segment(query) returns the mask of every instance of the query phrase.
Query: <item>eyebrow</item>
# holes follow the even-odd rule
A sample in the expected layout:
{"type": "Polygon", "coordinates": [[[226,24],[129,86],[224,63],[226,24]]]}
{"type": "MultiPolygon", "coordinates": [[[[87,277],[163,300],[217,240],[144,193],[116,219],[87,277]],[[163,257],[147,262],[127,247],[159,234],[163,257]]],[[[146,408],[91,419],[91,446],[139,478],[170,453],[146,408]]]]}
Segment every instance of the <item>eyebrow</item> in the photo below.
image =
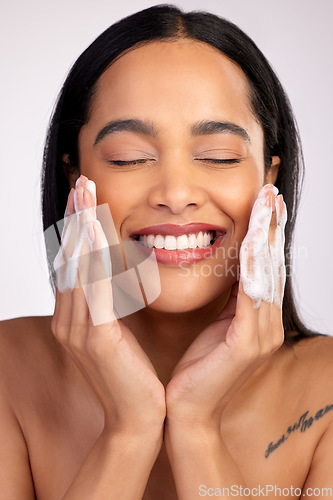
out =
{"type": "MultiPolygon", "coordinates": [[[[108,135],[123,131],[128,131],[143,134],[152,137],[158,137],[158,130],[152,122],[136,119],[127,119],[125,120],[117,120],[107,123],[98,133],[94,143],[94,147],[108,135]]],[[[241,137],[245,141],[251,144],[250,138],[246,130],[236,124],[230,122],[210,121],[201,121],[194,124],[191,128],[191,135],[196,136],[207,135],[219,133],[230,133],[241,137]]]]}
{"type": "Polygon", "coordinates": [[[197,123],[192,126],[191,131],[192,135],[197,136],[210,134],[221,133],[228,133],[240,136],[240,137],[251,145],[251,141],[249,135],[245,129],[235,124],[230,122],[210,121],[202,121],[197,123]]]}

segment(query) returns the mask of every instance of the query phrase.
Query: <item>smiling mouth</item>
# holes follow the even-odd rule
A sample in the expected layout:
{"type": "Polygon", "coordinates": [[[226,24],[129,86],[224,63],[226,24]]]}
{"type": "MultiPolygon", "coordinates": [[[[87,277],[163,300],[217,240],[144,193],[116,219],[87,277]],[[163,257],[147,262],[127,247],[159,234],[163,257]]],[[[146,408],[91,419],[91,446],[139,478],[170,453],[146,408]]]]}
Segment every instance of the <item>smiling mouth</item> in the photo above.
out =
{"type": "Polygon", "coordinates": [[[198,231],[194,233],[178,235],[178,236],[173,235],[151,234],[133,234],[131,238],[146,247],[173,251],[177,252],[211,247],[216,242],[218,238],[223,236],[226,232],[211,230],[209,231],[198,231]]]}

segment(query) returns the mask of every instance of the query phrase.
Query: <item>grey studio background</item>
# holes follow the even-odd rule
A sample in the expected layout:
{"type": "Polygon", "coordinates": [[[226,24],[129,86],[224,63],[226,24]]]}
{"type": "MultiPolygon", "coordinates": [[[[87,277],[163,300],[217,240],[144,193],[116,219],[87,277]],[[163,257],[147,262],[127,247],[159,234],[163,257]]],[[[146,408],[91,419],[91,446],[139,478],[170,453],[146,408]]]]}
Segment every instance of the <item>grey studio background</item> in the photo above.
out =
{"type": "MultiPolygon", "coordinates": [[[[54,314],[54,301],[48,279],[40,210],[40,175],[43,147],[48,121],[57,95],[72,64],[84,49],[105,29],[120,18],[157,3],[142,0],[118,2],[107,0],[60,0],[53,2],[42,0],[2,2],[0,21],[1,78],[0,83],[1,112],[0,117],[1,142],[0,155],[1,181],[0,210],[0,320],[23,316],[41,316],[54,314]]],[[[302,0],[180,0],[173,3],[187,10],[206,10],[225,17],[235,23],[253,39],[269,60],[289,95],[298,123],[303,143],[306,171],[303,194],[297,224],[294,251],[294,283],[302,317],[309,326],[319,331],[333,335],[332,279],[333,275],[332,243],[332,204],[330,200],[333,177],[333,149],[332,132],[333,100],[332,96],[333,80],[332,58],[333,34],[331,23],[333,16],[333,3],[329,0],[306,1],[302,0]]]]}

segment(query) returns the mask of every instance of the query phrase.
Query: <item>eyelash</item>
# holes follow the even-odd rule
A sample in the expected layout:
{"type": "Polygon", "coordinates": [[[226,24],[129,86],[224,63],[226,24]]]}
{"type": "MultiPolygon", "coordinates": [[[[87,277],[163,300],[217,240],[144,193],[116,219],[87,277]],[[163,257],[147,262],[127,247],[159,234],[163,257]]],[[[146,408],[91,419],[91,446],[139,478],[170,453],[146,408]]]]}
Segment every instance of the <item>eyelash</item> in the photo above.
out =
{"type": "MultiPolygon", "coordinates": [[[[206,158],[208,159],[197,159],[195,160],[219,164],[238,164],[242,161],[239,159],[212,159],[206,158]]],[[[146,162],[150,160],[144,159],[138,159],[140,160],[126,161],[119,160],[117,161],[109,161],[110,164],[113,164],[119,166],[125,166],[130,165],[141,164],[146,162]]]]}

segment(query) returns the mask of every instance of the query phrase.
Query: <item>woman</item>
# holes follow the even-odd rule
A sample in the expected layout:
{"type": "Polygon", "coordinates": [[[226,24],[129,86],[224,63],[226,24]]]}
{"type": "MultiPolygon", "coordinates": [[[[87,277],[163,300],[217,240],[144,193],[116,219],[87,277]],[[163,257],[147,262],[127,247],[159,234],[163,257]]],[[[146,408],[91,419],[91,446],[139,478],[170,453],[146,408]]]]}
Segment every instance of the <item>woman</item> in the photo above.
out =
{"type": "MultiPolygon", "coordinates": [[[[111,26],[78,59],[64,84],[50,126],[46,147],[43,175],[43,221],[46,232],[66,216],[61,248],[50,271],[53,285],[56,279],[56,305],[53,317],[24,318],[1,322],[1,488],[5,498],[39,499],[168,498],[191,499],[203,496],[278,496],[307,498],[333,485],[330,451],[333,443],[332,340],[308,330],[297,317],[290,280],[290,246],[299,198],[300,146],[289,102],[270,66],[252,41],[234,25],[209,13],[184,13],[175,7],[163,5],[141,11],[111,26]],[[98,208],[107,206],[126,262],[126,248],[134,249],[158,265],[160,292],[155,299],[129,313],[116,314],[105,228],[98,218],[98,208]]],[[[145,288],[145,275],[139,272],[143,297],[154,280],[145,288]]],[[[111,247],[112,274],[115,264],[111,247]]]]}

